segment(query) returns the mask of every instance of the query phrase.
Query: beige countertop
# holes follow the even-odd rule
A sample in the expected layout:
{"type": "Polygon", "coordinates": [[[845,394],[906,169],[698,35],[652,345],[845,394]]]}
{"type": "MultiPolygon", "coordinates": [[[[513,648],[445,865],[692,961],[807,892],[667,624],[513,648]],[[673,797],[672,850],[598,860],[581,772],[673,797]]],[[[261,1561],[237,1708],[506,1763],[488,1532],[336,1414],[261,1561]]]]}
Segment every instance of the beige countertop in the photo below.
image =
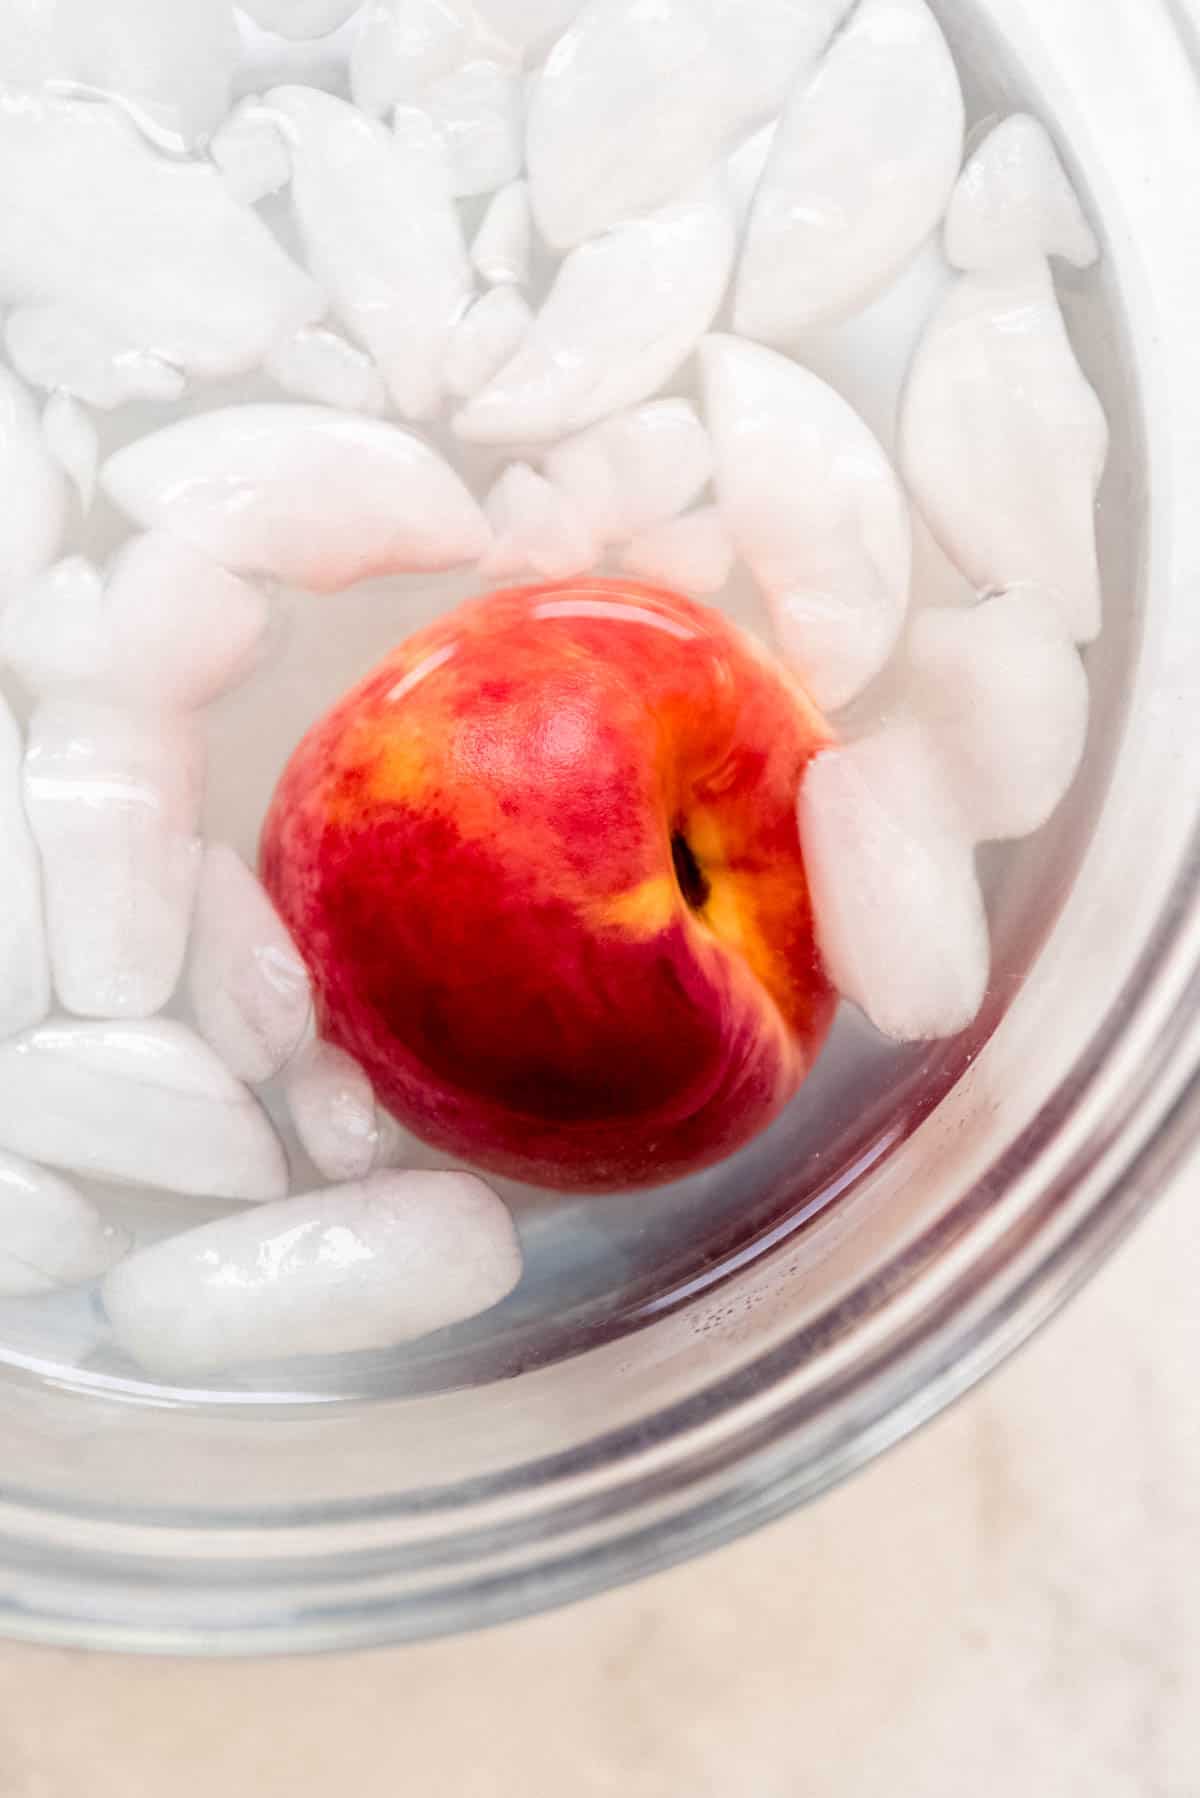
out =
{"type": "Polygon", "coordinates": [[[707,1560],[570,1610],[471,1639],[341,1659],[203,1664],[0,1647],[0,1798],[325,1798],[848,1798],[1200,1798],[1200,1173],[1193,1172],[1063,1319],[981,1391],[841,1491],[768,1531],[707,1560]]]}

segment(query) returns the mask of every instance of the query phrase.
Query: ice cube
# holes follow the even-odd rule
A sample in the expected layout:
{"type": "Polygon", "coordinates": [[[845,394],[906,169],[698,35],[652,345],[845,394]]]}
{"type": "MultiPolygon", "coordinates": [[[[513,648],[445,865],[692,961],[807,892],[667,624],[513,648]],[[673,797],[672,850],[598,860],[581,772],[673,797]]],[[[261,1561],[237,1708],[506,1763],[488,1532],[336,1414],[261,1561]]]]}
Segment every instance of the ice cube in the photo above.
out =
{"type": "Polygon", "coordinates": [[[548,478],[575,501],[602,545],[616,544],[678,515],[698,496],[713,474],[712,450],[707,431],[689,401],[673,398],[654,401],[613,416],[554,446],[542,459],[548,478]]]}
{"type": "Polygon", "coordinates": [[[272,91],[266,103],[281,118],[291,146],[293,175],[290,192],[294,216],[312,273],[324,288],[344,326],[374,356],[397,409],[414,420],[431,417],[441,399],[441,369],[452,331],[472,292],[472,278],[443,141],[427,116],[409,108],[397,112],[394,132],[334,96],[290,86],[272,91]]]}
{"type": "Polygon", "coordinates": [[[709,506],[659,524],[635,536],[622,553],[622,566],[641,579],[700,597],[712,595],[725,586],[735,561],[734,547],[719,509],[709,506]]]}
{"type": "Polygon", "coordinates": [[[515,56],[536,58],[548,49],[570,24],[581,9],[584,0],[474,0],[474,11],[485,30],[509,47],[515,56]]]}
{"type": "Polygon", "coordinates": [[[835,389],[856,410],[891,455],[895,449],[900,396],[917,346],[935,311],[952,285],[953,275],[941,248],[940,233],[933,233],[901,273],[869,306],[834,325],[810,329],[796,340],[795,359],[835,389]]]}
{"type": "Polygon", "coordinates": [[[311,1019],[311,998],[307,970],[288,932],[259,881],[231,847],[214,842],[205,851],[196,903],[187,987],[198,1030],[236,1076],[255,1085],[273,1078],[299,1048],[311,1019]]]}
{"type": "Polygon", "coordinates": [[[0,83],[12,89],[64,88],[73,95],[109,99],[122,108],[152,143],[177,153],[204,137],[228,107],[237,38],[230,0],[194,0],[184,9],[174,0],[115,0],[101,11],[87,0],[7,0],[0,12],[0,83]]]}
{"type": "Polygon", "coordinates": [[[974,851],[936,752],[912,719],[895,719],[874,734],[820,754],[808,767],[801,789],[799,811],[802,843],[820,950],[830,979],[842,994],[860,1007],[883,1034],[902,1042],[956,1035],[975,1018],[987,990],[990,954],[987,922],[974,863],[974,851]]]}
{"type": "Polygon", "coordinates": [[[58,1018],[0,1046],[0,1145],[16,1154],[97,1178],[217,1199],[260,1200],[283,1197],[287,1187],[287,1168],[281,1145],[256,1101],[194,1033],[171,1020],[96,1023],[58,1018]]]}
{"type": "Polygon", "coordinates": [[[54,8],[45,0],[9,0],[0,10],[0,83],[14,87],[38,88],[52,76],[54,68],[54,8]]]}
{"type": "Polygon", "coordinates": [[[979,592],[1033,582],[1054,592],[1065,624],[1077,641],[1088,642],[1099,632],[1102,606],[1093,506],[1107,456],[1108,432],[1104,411],[1076,361],[1045,260],[1033,260],[1023,265],[959,278],[931,322],[917,351],[902,400],[899,435],[901,464],[906,482],[938,542],[979,592]]]}
{"type": "Polygon", "coordinates": [[[84,557],[67,558],[12,601],[0,627],[0,645],[23,680],[38,696],[67,693],[165,713],[196,709],[244,678],[256,666],[270,614],[266,596],[181,540],[163,531],[132,538],[117,554],[106,582],[84,557]]]}
{"type": "Polygon", "coordinates": [[[381,1129],[373,1090],[367,1075],[353,1058],[335,1045],[318,1040],[303,1048],[286,1072],[285,1089],[289,1113],[303,1148],[320,1173],[330,1180],[356,1180],[365,1177],[376,1166],[381,1144],[381,1129]]]}
{"type": "Polygon", "coordinates": [[[55,563],[44,575],[28,584],[11,601],[0,622],[0,654],[35,695],[63,688],[87,689],[96,676],[97,665],[104,655],[103,636],[104,581],[100,571],[84,556],[72,556],[55,563]]]}
{"type": "Polygon", "coordinates": [[[908,643],[908,692],[959,799],[968,829],[977,841],[1020,838],[1041,828],[1067,793],[1081,762],[1088,729],[1089,685],[1080,657],[1064,630],[1052,597],[1033,587],[1017,587],[969,609],[941,608],[924,611],[914,619],[908,643]]]}
{"type": "Polygon", "coordinates": [[[77,1015],[102,1018],[145,1018],[163,1006],[174,991],[183,962],[201,852],[197,829],[203,777],[203,752],[192,723],[159,715],[140,716],[89,700],[65,697],[43,701],[32,714],[26,755],[24,788],[26,811],[42,860],[47,929],[55,988],[64,1007],[77,1015]]]}
{"type": "Polygon", "coordinates": [[[727,179],[732,203],[740,232],[745,229],[757,191],[771,156],[780,121],[776,119],[761,127],[742,142],[728,157],[726,167],[727,179]]]}
{"type": "Polygon", "coordinates": [[[602,426],[594,426],[553,446],[542,458],[543,469],[555,487],[572,500],[592,531],[598,544],[603,547],[626,539],[635,527],[627,525],[627,494],[620,488],[602,426]]]}
{"type": "Polygon", "coordinates": [[[477,57],[429,84],[417,103],[432,120],[448,149],[453,193],[461,197],[491,193],[515,179],[520,173],[523,157],[522,124],[522,81],[518,70],[492,60],[477,57]]]}
{"type": "Polygon", "coordinates": [[[454,72],[464,61],[476,39],[477,30],[469,0],[369,0],[362,12],[350,61],[351,92],[358,108],[380,117],[396,104],[419,104],[430,82],[454,72]]]}
{"type": "Polygon", "coordinates": [[[290,152],[278,120],[257,98],[241,100],[212,137],[209,149],[230,193],[243,204],[254,204],[284,188],[292,175],[290,152]]]}
{"type": "Polygon", "coordinates": [[[490,192],[517,175],[523,159],[522,105],[523,85],[518,52],[487,29],[486,22],[467,0],[376,0],[365,9],[351,61],[351,88],[358,107],[381,116],[394,106],[417,109],[433,123],[447,148],[454,193],[464,196],[490,192]]]}
{"type": "Polygon", "coordinates": [[[209,377],[231,376],[252,369],[279,336],[320,316],[325,301],[313,282],[291,262],[257,214],[233,200],[216,167],[195,161],[172,160],[158,154],[123,115],[105,104],[46,96],[0,95],[0,302],[11,305],[52,304],[89,323],[123,350],[143,351],[186,372],[209,377]]]}
{"type": "Polygon", "coordinates": [[[1089,268],[1099,257],[1099,248],[1045,126],[1028,115],[1014,114],[992,130],[971,156],[958,182],[945,221],[946,255],[956,268],[967,271],[994,270],[1042,256],[1059,256],[1077,268],[1089,268]]]}
{"type": "Polygon", "coordinates": [[[105,595],[111,689],[128,702],[183,711],[205,705],[246,678],[257,665],[271,615],[266,596],[172,533],[151,531],[129,540],[113,559],[105,595]]]}
{"type": "Polygon", "coordinates": [[[450,1326],[499,1304],[521,1278],[521,1252],[511,1217],[496,1193],[470,1173],[390,1172],[332,1191],[316,1192],[217,1221],[140,1251],[109,1275],[102,1292],[117,1344],[138,1363],[159,1374],[187,1377],[250,1362],[388,1348],[450,1326]]]}
{"type": "MultiPolygon", "coordinates": [[[[348,87],[350,58],[359,27],[358,5],[333,29],[316,36],[283,34],[260,25],[245,9],[236,11],[240,47],[239,62],[234,81],[236,95],[257,98],[271,88],[283,84],[298,84],[344,95],[348,87]]],[[[297,26],[303,23],[303,9],[296,9],[297,26]]]]}
{"type": "Polygon", "coordinates": [[[864,0],[809,85],[798,88],[783,118],[752,208],[735,297],[734,329],[764,342],[789,347],[804,329],[843,318],[868,303],[901,269],[937,225],[951,195],[963,150],[964,107],[954,62],[926,0],[864,0]]]}
{"type": "Polygon", "coordinates": [[[489,205],[471,247],[471,257],[476,269],[490,285],[504,284],[527,285],[531,275],[533,226],[527,183],[523,180],[509,183],[497,192],[489,205]]]}
{"type": "Polygon", "coordinates": [[[418,438],[391,424],[312,405],[258,404],[219,409],[176,422],[119,450],[101,469],[101,487],[126,513],[147,528],[164,528],[239,573],[263,573],[314,591],[333,591],[373,574],[443,570],[473,561],[488,547],[486,520],[456,473],[418,438]]]}
{"type": "Polygon", "coordinates": [[[37,409],[20,380],[0,366],[0,489],[4,500],[0,521],[0,600],[41,572],[51,562],[59,547],[66,523],[67,491],[62,471],[46,443],[37,409]]]}
{"type": "Polygon", "coordinates": [[[623,226],[569,253],[519,352],[454,419],[455,432],[470,442],[550,442],[648,397],[680,367],[714,318],[725,291],[735,251],[734,220],[725,189],[716,182],[646,218],[623,226]]]}
{"type": "Polygon", "coordinates": [[[0,912],[0,1037],[7,1037],[41,1020],[49,1009],[51,988],[43,910],[41,872],[37,852],[25,813],[22,788],[23,742],[9,705],[0,692],[0,882],[4,900],[0,912]]]}
{"type": "Polygon", "coordinates": [[[445,373],[447,389],[459,399],[468,398],[484,386],[513,355],[529,330],[533,317],[529,304],[514,286],[502,285],[493,288],[474,303],[456,327],[447,353],[445,373]]]}
{"type": "Polygon", "coordinates": [[[166,148],[185,149],[208,136],[229,109],[238,42],[231,0],[107,0],[102,8],[92,0],[54,0],[55,73],[120,99],[166,148]]]}
{"type": "Polygon", "coordinates": [[[387,397],[382,378],[370,356],[338,334],[321,326],[306,326],[274,346],[265,359],[264,370],[290,395],[349,411],[377,415],[386,408],[387,397]]]}
{"type": "Polygon", "coordinates": [[[134,399],[171,401],[182,396],[186,379],[181,371],[150,353],[131,348],[119,337],[76,312],[70,304],[38,303],[14,308],[5,322],[5,342],[15,367],[29,381],[39,387],[66,393],[106,411],[134,399]]]}
{"type": "Polygon", "coordinates": [[[239,6],[263,29],[294,40],[319,39],[339,29],[359,10],[363,0],[238,0],[239,6]]]}
{"type": "Polygon", "coordinates": [[[0,1325],[11,1366],[38,1366],[45,1373],[70,1367],[84,1368],[96,1351],[106,1345],[109,1332],[101,1313],[94,1287],[86,1285],[0,1301],[0,1325]]]}
{"type": "Polygon", "coordinates": [[[567,250],[623,221],[662,207],[694,184],[748,128],[779,105],[796,75],[813,63],[853,0],[811,0],[802,7],[789,0],[630,0],[589,0],[558,42],[531,89],[527,125],[527,155],[534,211],[543,234],[554,247],[567,250]]]}
{"type": "Polygon", "coordinates": [[[909,599],[912,539],[908,502],[884,451],[856,413],[825,383],[775,352],[728,336],[711,336],[702,344],[701,357],[718,501],[730,533],[768,601],[783,657],[820,706],[833,711],[853,700],[885,665],[898,641],[909,599]]]}
{"type": "Polygon", "coordinates": [[[480,575],[491,580],[531,574],[546,580],[566,579],[591,567],[597,547],[584,519],[574,502],[525,463],[512,463],[501,473],[486,502],[486,512],[493,531],[494,545],[480,563],[480,575]]]}
{"type": "Polygon", "coordinates": [[[88,1282],[107,1272],[128,1251],[129,1239],[122,1230],[106,1225],[96,1207],[62,1179],[18,1157],[0,1152],[0,1297],[22,1297],[47,1293],[88,1282]]]}
{"type": "Polygon", "coordinates": [[[93,500],[98,456],[98,434],[91,416],[74,396],[65,392],[55,392],[49,397],[42,415],[42,428],[45,444],[52,457],[74,486],[82,509],[86,513],[93,500]]]}

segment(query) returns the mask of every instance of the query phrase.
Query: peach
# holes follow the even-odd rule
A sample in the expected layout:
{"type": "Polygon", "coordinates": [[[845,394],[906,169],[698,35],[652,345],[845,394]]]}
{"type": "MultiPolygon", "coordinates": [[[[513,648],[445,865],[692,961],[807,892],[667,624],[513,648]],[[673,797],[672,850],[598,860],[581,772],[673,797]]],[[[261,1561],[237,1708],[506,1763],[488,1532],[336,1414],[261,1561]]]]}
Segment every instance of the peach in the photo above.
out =
{"type": "Polygon", "coordinates": [[[310,968],[323,1036],[359,1059],[384,1105],[420,1137],[480,1167],[563,1189],[598,1190],[669,1180],[723,1158],[768,1124],[802,1082],[818,1054],[836,1006],[818,954],[797,822],[797,793],[808,760],[831,740],[827,724],[791,678],[718,613],[662,589],[593,578],[496,593],[467,605],[403,644],[307,734],[280,780],[263,830],[262,876],[310,968]]]}

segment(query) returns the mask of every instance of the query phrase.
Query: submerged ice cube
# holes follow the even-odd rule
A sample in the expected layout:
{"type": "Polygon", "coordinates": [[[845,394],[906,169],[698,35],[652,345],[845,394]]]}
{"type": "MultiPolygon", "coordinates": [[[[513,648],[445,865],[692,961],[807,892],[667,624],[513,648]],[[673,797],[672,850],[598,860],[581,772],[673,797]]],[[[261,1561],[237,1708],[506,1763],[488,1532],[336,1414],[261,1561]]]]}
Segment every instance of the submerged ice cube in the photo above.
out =
{"type": "Polygon", "coordinates": [[[329,1180],[356,1180],[367,1176],[377,1164],[381,1143],[380,1121],[371,1082],[355,1060],[336,1046],[317,1040],[303,1049],[288,1069],[285,1090],[289,1113],[303,1148],[319,1172],[329,1180]]]}
{"type": "Polygon", "coordinates": [[[0,646],[23,680],[38,696],[72,695],[167,715],[201,707],[244,678],[255,665],[269,620],[266,596],[178,538],[166,532],[153,531],[130,539],[116,555],[106,577],[83,557],[66,558],[14,599],[0,624],[0,646]]]}
{"type": "Polygon", "coordinates": [[[966,271],[997,269],[1043,256],[1058,256],[1079,269],[1089,267],[1098,259],[1099,247],[1045,126],[1028,115],[1014,114],[993,129],[971,156],[958,182],[945,221],[946,254],[954,267],[966,271]]]}
{"type": "Polygon", "coordinates": [[[81,509],[85,512],[89,509],[94,495],[99,450],[96,426],[90,415],[75,397],[65,392],[54,392],[49,398],[42,414],[42,427],[45,444],[53,459],[67,476],[76,491],[81,509]]]}
{"type": "Polygon", "coordinates": [[[212,138],[209,150],[231,194],[244,204],[254,204],[281,190],[291,178],[291,159],[287,143],[278,120],[259,99],[251,98],[244,100],[232,111],[212,138]]]}
{"type": "Polygon", "coordinates": [[[0,491],[4,496],[0,516],[0,600],[42,571],[58,551],[66,523],[67,491],[63,471],[46,442],[38,412],[24,386],[7,370],[0,366],[0,491]]]}
{"type": "Polygon", "coordinates": [[[381,117],[394,105],[418,105],[430,83],[459,69],[475,42],[476,28],[469,0],[368,0],[362,10],[350,59],[351,90],[355,104],[365,112],[381,117]]]}
{"type": "Polygon", "coordinates": [[[523,162],[522,120],[522,78],[515,68],[485,57],[468,61],[430,84],[418,104],[431,119],[447,148],[453,192],[460,197],[491,193],[516,179],[523,162]]]}
{"type": "Polygon", "coordinates": [[[390,1172],[332,1190],[311,1193],[205,1225],[135,1253],[104,1282],[104,1301],[118,1346],[152,1372],[183,1378],[249,1362],[392,1348],[485,1311],[508,1295],[521,1275],[521,1253],[511,1217],[500,1199],[482,1181],[467,1173],[390,1172]]]}
{"type": "Polygon", "coordinates": [[[476,560],[490,539],[483,515],[458,475],[420,439],[392,424],[313,405],[265,403],[226,407],[181,420],[120,449],[101,467],[101,487],[124,512],[146,528],[168,531],[238,572],[265,574],[317,592],[334,591],[373,574],[443,570],[476,560]]]}
{"type": "Polygon", "coordinates": [[[940,234],[934,232],[897,277],[864,308],[837,323],[807,330],[795,343],[794,357],[838,392],[864,420],[890,455],[895,455],[900,400],[915,350],[934,314],[955,279],[941,247],[940,234]]]}
{"type": "Polygon", "coordinates": [[[181,397],[186,384],[182,370],[147,351],[129,347],[128,339],[76,311],[69,302],[36,302],[16,307],[8,314],[4,329],[6,346],[16,370],[35,386],[71,396],[105,411],[137,399],[170,401],[181,397]]]}
{"type": "Polygon", "coordinates": [[[106,0],[102,7],[90,0],[56,0],[43,16],[52,16],[53,73],[119,99],[157,140],[175,151],[191,147],[211,133],[229,108],[238,41],[231,0],[106,0]]]}
{"type": "Polygon", "coordinates": [[[436,410],[442,391],[442,365],[452,332],[470,297],[473,284],[444,143],[428,117],[412,109],[398,113],[394,132],[335,96],[299,87],[273,89],[267,104],[280,118],[290,145],[293,169],[290,193],[294,215],[310,267],[348,332],[373,355],[397,409],[410,419],[426,419],[436,410]]]}
{"type": "Polygon", "coordinates": [[[263,25],[246,9],[236,9],[240,54],[234,90],[239,97],[257,97],[278,84],[299,84],[341,94],[346,91],[350,58],[358,28],[358,0],[310,0],[313,14],[322,5],[329,17],[338,11],[340,20],[330,28],[313,35],[305,23],[311,7],[303,3],[291,9],[289,0],[263,0],[261,11],[288,3],[290,12],[294,11],[295,29],[286,33],[263,25]]]}
{"type": "Polygon", "coordinates": [[[926,0],[863,0],[809,86],[798,87],[781,122],[753,203],[736,290],[734,325],[738,333],[787,347],[807,328],[837,321],[865,305],[899,272],[940,221],[959,171],[965,114],[955,65],[926,0]]]}
{"type": "Polygon", "coordinates": [[[738,136],[780,103],[796,75],[811,66],[853,0],[680,0],[589,0],[559,41],[532,86],[527,123],[527,154],[534,211],[548,243],[566,250],[626,220],[656,210],[700,180],[738,136]]]}
{"type": "Polygon", "coordinates": [[[474,303],[455,328],[446,356],[445,373],[447,389],[458,398],[466,399],[481,389],[515,353],[529,330],[533,317],[529,304],[514,285],[504,284],[493,288],[474,303]]]}
{"type": "Polygon", "coordinates": [[[200,1038],[179,1023],[164,1019],[99,1023],[57,1018],[0,1046],[0,1147],[33,1160],[98,1178],[215,1199],[262,1200],[282,1197],[288,1186],[284,1152],[263,1110],[200,1038]]]}
{"type": "Polygon", "coordinates": [[[203,762],[201,746],[191,721],[152,714],[141,716],[90,700],[64,697],[41,702],[31,720],[25,766],[25,805],[42,864],[48,938],[55,988],[64,1007],[77,1015],[102,1018],[144,1018],[161,1008],[172,995],[182,967],[201,853],[198,828],[203,762]]]}
{"type": "Polygon", "coordinates": [[[41,868],[24,807],[22,780],[24,744],[7,700],[0,693],[0,879],[4,899],[0,912],[0,1037],[7,1037],[41,1020],[49,1009],[51,988],[43,909],[41,868]]]}
{"type": "Polygon", "coordinates": [[[273,1078],[299,1048],[311,1019],[311,996],[306,968],[286,928],[257,878],[230,847],[215,842],[206,847],[197,895],[187,988],[198,1029],[233,1074],[255,1085],[273,1078]]]}
{"type": "Polygon", "coordinates": [[[909,599],[912,541],[908,503],[883,449],[858,416],[832,388],[773,351],[726,335],[706,339],[701,354],[718,502],[736,546],[748,564],[770,606],[778,645],[785,659],[822,708],[835,710],[849,703],[883,667],[898,641],[909,599]]]}
{"type": "Polygon", "coordinates": [[[728,580],[735,558],[734,546],[718,507],[706,507],[652,526],[633,537],[622,553],[622,566],[639,578],[703,598],[719,591],[728,580]]]}
{"type": "Polygon", "coordinates": [[[279,336],[320,316],[325,303],[314,283],[287,257],[259,217],[233,199],[216,168],[199,162],[172,160],[158,154],[114,107],[86,101],[0,94],[0,301],[9,305],[52,304],[89,324],[122,352],[143,352],[186,372],[211,378],[247,372],[279,336]]]}
{"type": "Polygon", "coordinates": [[[238,0],[244,10],[261,28],[295,40],[319,39],[332,33],[348,21],[359,8],[363,0],[238,0]]]}
{"type": "Polygon", "coordinates": [[[495,539],[479,568],[484,579],[505,579],[526,574],[547,580],[564,579],[589,569],[596,555],[596,542],[575,502],[527,464],[511,463],[501,475],[489,495],[486,508],[495,539]]]}
{"type": "Polygon", "coordinates": [[[955,1035],[973,1020],[986,994],[990,955],[987,921],[974,863],[974,848],[934,750],[918,725],[906,719],[890,722],[874,734],[823,753],[808,767],[799,796],[801,833],[821,952],[831,980],[843,995],[861,1008],[883,1034],[901,1042],[955,1035]]]}
{"type": "Polygon", "coordinates": [[[573,250],[566,258],[519,351],[457,415],[453,428],[466,441],[484,444],[550,442],[649,396],[676,372],[715,317],[728,281],[735,249],[734,219],[727,194],[717,182],[690,196],[573,250]]]}
{"type": "Polygon", "coordinates": [[[129,1239],[121,1229],[106,1225],[96,1206],[61,1178],[19,1157],[0,1152],[0,1297],[28,1297],[86,1283],[107,1272],[128,1251],[129,1239]]]}
{"type": "Polygon", "coordinates": [[[653,401],[615,415],[555,445],[542,459],[548,477],[574,500],[602,545],[618,544],[679,514],[701,493],[713,471],[712,449],[707,431],[690,402],[676,398],[653,401]]]}
{"type": "Polygon", "coordinates": [[[535,57],[550,48],[581,11],[584,0],[473,0],[475,14],[486,31],[508,46],[514,54],[524,57],[535,57]]]}
{"type": "Polygon", "coordinates": [[[909,488],[941,547],[981,593],[1032,581],[1053,592],[1067,629],[1082,643],[1095,638],[1102,620],[1094,503],[1107,457],[1108,431],[1105,413],[1075,358],[1046,261],[1035,260],[991,272],[960,276],[933,318],[916,353],[902,401],[899,432],[901,465],[909,488]]]}
{"type": "Polygon", "coordinates": [[[333,331],[321,326],[303,327],[274,346],[264,360],[264,370],[290,395],[342,410],[377,415],[386,409],[387,397],[379,371],[368,354],[333,331]]]}
{"type": "Polygon", "coordinates": [[[490,285],[509,283],[521,286],[528,284],[531,274],[533,226],[527,183],[523,180],[509,183],[496,193],[490,203],[471,246],[471,259],[476,269],[490,285]]]}
{"type": "Polygon", "coordinates": [[[1089,685],[1083,664],[1061,621],[1052,596],[1034,587],[1015,587],[972,608],[940,607],[924,610],[913,621],[908,644],[907,694],[914,712],[921,717],[950,784],[958,796],[966,826],[975,841],[1017,839],[1039,830],[1068,792],[1082,758],[1088,729],[1089,685]]]}

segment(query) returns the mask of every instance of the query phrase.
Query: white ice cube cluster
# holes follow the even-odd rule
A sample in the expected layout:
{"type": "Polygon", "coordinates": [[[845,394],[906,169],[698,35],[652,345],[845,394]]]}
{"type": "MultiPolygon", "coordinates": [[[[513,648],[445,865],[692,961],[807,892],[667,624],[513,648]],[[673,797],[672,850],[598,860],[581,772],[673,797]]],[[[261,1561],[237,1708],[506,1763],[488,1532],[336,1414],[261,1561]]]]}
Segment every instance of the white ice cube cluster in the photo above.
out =
{"type": "Polygon", "coordinates": [[[496,1304],[520,1278],[520,1249],[502,1201],[474,1177],[392,1169],[398,1137],[357,1064],[317,1036],[307,970],[255,875],[226,843],[201,839],[207,706],[269,666],[274,586],[331,595],[365,578],[475,567],[481,581],[554,579],[609,568],[729,604],[748,580],[761,599],[775,650],[841,728],[797,796],[822,950],[834,984],[897,1040],[946,1035],[970,1023],[987,990],[990,947],[974,847],[1037,831],[1066,793],[1084,749],[1089,691],[1079,651],[1102,623],[1094,512],[1108,442],[1104,414],[1072,351],[1050,259],[1087,269],[1099,249],[1049,136],[1024,114],[997,124],[962,167],[966,117],[955,65],[927,0],[241,0],[124,0],[15,3],[0,9],[0,477],[0,661],[15,683],[0,715],[0,1293],[23,1297],[100,1277],[117,1345],[152,1371],[186,1378],[247,1361],[388,1347],[496,1304]],[[72,1176],[263,1205],[134,1251],[72,1176]],[[924,585],[931,541],[965,596],[949,606],[924,585]]]}

